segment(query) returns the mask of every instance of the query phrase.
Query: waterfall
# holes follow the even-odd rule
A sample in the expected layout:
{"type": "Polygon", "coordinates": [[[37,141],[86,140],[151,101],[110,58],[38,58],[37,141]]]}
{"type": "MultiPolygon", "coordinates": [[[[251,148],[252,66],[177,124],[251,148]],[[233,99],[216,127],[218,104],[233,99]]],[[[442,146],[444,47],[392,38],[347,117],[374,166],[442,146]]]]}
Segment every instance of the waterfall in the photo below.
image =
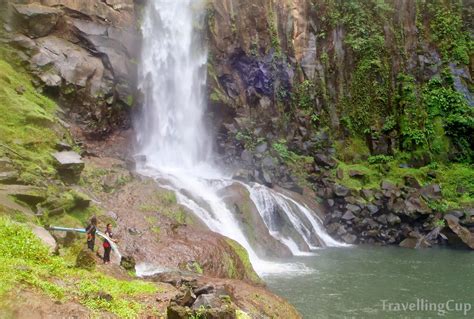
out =
{"type": "Polygon", "coordinates": [[[138,140],[144,148],[142,152],[147,155],[149,162],[162,171],[171,171],[180,170],[197,171],[195,166],[209,163],[212,146],[211,140],[204,123],[206,79],[207,69],[207,51],[200,33],[196,31],[196,26],[204,23],[204,11],[199,8],[204,2],[192,0],[155,0],[148,3],[142,28],[143,38],[142,62],[140,66],[140,88],[145,95],[144,108],[144,113],[140,120],[138,132],[138,140]]]}
{"type": "Polygon", "coordinates": [[[281,225],[275,224],[275,210],[280,209],[284,212],[287,220],[297,232],[311,250],[315,250],[321,247],[340,247],[345,245],[336,241],[327,234],[323,228],[321,219],[307,207],[299,203],[285,195],[269,189],[263,185],[255,184],[252,186],[246,185],[252,200],[256,205],[261,216],[270,232],[273,237],[286,245],[295,256],[301,256],[308,255],[308,253],[300,250],[295,242],[292,238],[288,238],[281,234],[280,229],[281,225]],[[317,242],[313,236],[316,236],[317,242]]]}
{"type": "MultiPolygon", "coordinates": [[[[258,274],[275,271],[287,271],[289,266],[268,262],[261,259],[252,247],[237,218],[225,202],[222,195],[225,188],[238,182],[224,175],[213,160],[212,139],[205,124],[206,96],[207,52],[201,32],[205,17],[204,0],[155,0],[148,2],[142,26],[143,46],[140,68],[140,88],[144,95],[144,106],[141,116],[135,125],[141,154],[146,156],[146,162],[137,170],[142,174],[156,178],[160,185],[176,192],[179,203],[187,207],[206,224],[209,229],[235,240],[247,249],[251,261],[258,274]]],[[[294,255],[304,255],[321,246],[335,246],[340,245],[326,234],[319,219],[307,208],[288,197],[260,185],[244,185],[272,237],[288,247],[294,255]],[[277,208],[283,215],[287,225],[297,230],[289,234],[283,234],[275,223],[277,208]],[[306,245],[306,251],[302,250],[296,243],[302,239],[306,245]]]]}

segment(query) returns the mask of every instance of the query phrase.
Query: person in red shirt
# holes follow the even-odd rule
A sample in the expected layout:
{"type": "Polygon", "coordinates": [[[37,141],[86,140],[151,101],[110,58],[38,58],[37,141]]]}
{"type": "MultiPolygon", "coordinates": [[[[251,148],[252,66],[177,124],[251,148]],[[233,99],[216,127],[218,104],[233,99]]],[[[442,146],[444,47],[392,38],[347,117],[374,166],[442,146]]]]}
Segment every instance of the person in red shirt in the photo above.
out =
{"type": "MultiPolygon", "coordinates": [[[[104,254],[103,258],[104,264],[106,264],[110,263],[110,254],[112,249],[111,244],[108,240],[104,239],[103,246],[104,250],[104,254]]],[[[105,235],[108,237],[114,242],[116,242],[117,241],[113,239],[113,235],[112,226],[110,223],[106,225],[105,235]]]]}

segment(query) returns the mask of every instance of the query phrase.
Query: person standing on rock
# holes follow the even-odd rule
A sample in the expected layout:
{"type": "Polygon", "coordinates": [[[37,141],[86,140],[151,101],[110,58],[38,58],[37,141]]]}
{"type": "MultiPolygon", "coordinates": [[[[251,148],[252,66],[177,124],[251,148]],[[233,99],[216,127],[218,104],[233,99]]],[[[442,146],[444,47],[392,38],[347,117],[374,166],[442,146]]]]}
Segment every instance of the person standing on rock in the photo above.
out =
{"type": "MultiPolygon", "coordinates": [[[[104,264],[106,264],[110,263],[110,254],[112,249],[111,244],[107,239],[104,239],[103,246],[104,250],[104,254],[103,258],[104,264]]],[[[105,234],[111,241],[115,242],[117,241],[113,239],[112,225],[109,222],[106,227],[105,234]]]]}
{"type": "Polygon", "coordinates": [[[92,217],[90,221],[90,223],[86,228],[87,244],[88,248],[92,251],[94,251],[95,241],[95,237],[97,229],[97,219],[96,217],[92,217]]]}

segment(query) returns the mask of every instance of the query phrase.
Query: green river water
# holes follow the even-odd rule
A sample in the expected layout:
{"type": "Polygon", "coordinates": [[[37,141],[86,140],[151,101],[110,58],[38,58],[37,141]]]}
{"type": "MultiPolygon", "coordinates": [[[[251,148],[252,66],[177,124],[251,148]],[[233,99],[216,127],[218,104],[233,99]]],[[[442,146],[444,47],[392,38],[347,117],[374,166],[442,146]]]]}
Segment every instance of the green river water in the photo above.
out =
{"type": "Polygon", "coordinates": [[[296,262],[305,264],[311,271],[291,274],[266,276],[265,280],[271,290],[287,299],[298,309],[305,319],[348,318],[354,319],[365,318],[474,318],[474,289],[474,253],[466,250],[434,249],[414,250],[391,247],[352,247],[319,250],[316,256],[298,258],[296,262]]]}

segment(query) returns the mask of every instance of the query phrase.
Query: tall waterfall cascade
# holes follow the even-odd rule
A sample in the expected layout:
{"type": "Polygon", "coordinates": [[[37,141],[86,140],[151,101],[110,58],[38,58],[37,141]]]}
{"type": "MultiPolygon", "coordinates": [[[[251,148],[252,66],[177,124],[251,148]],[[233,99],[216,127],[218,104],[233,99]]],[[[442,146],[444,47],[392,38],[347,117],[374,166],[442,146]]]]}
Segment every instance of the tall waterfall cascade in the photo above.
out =
{"type": "MultiPolygon", "coordinates": [[[[251,261],[256,271],[261,275],[267,272],[287,270],[283,265],[266,261],[257,253],[232,210],[226,203],[223,194],[230,185],[243,183],[234,181],[219,170],[213,159],[213,139],[206,128],[205,118],[206,100],[207,52],[203,36],[199,31],[205,20],[204,0],[156,0],[148,2],[142,26],[143,46],[140,70],[140,88],[145,97],[143,111],[136,125],[138,142],[141,154],[146,156],[146,161],[138,170],[142,174],[154,177],[160,185],[176,192],[179,203],[187,207],[206,224],[209,229],[235,240],[247,249],[251,261]]],[[[243,184],[263,221],[273,239],[286,246],[293,255],[305,255],[322,246],[341,246],[342,244],[334,240],[325,232],[319,217],[307,207],[286,196],[264,186],[256,184],[249,185],[243,184]],[[283,226],[293,228],[293,232],[283,232],[283,226]]]]}

